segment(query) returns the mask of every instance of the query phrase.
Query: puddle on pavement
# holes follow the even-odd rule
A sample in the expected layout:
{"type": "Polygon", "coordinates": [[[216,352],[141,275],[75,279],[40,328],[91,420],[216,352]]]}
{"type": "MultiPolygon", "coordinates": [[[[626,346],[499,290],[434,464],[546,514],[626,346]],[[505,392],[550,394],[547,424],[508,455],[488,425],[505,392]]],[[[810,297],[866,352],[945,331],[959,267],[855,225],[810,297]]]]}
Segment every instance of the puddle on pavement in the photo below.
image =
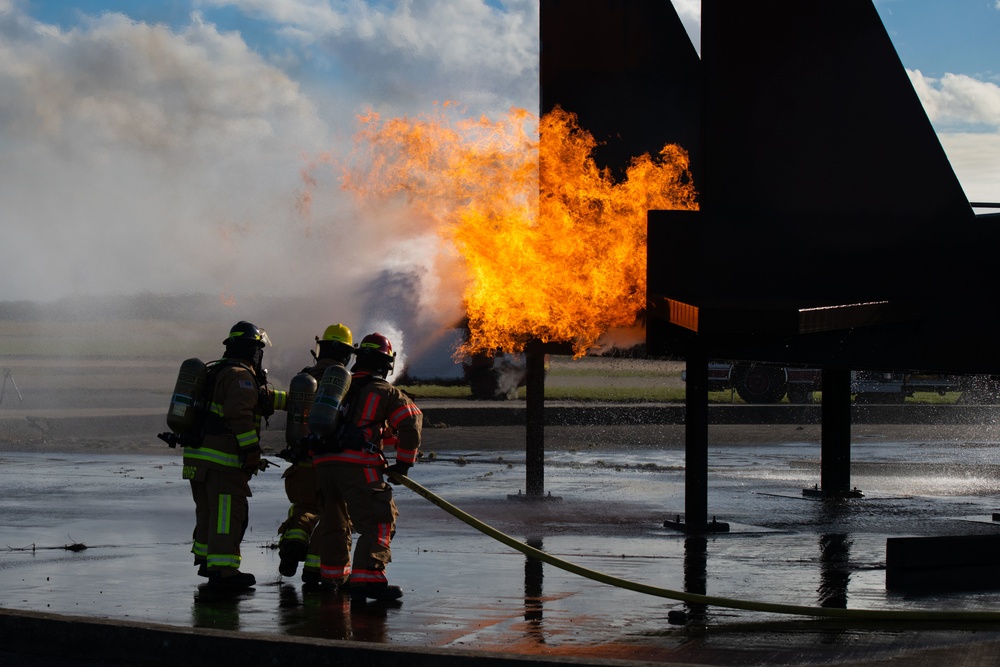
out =
{"type": "MultiPolygon", "coordinates": [[[[200,589],[189,551],[194,509],[188,486],[180,477],[180,455],[15,454],[0,455],[0,580],[7,608],[208,628],[437,647],[629,657],[629,646],[643,645],[643,655],[692,649],[692,626],[673,626],[667,616],[687,608],[683,603],[618,588],[536,562],[474,530],[404,487],[395,491],[401,513],[388,577],[405,590],[401,605],[352,607],[346,598],[302,591],[300,580],[277,574],[276,530],[288,510],[279,471],[272,469],[255,478],[242,568],[259,580],[253,592],[231,598],[212,597],[200,589]]],[[[993,447],[975,447],[976,465],[950,466],[949,445],[912,447],[868,441],[853,452],[856,470],[851,482],[866,492],[865,499],[839,502],[808,500],[800,492],[818,481],[818,447],[812,444],[712,449],[708,514],[733,525],[733,533],[691,538],[663,526],[663,521],[683,514],[683,462],[676,451],[558,452],[547,458],[545,488],[561,500],[533,504],[506,500],[524,487],[523,452],[460,453],[415,467],[413,479],[496,529],[582,567],[651,586],[675,590],[704,590],[708,595],[810,606],[845,606],[861,609],[994,609],[1000,606],[1000,592],[907,596],[885,591],[885,540],[892,535],[992,533],[999,529],[986,520],[994,511],[1000,461],[993,447]]],[[[789,628],[806,621],[778,615],[710,607],[706,622],[721,647],[733,633],[770,623],[789,628]]],[[[809,641],[848,641],[841,630],[813,624],[809,641]]]]}

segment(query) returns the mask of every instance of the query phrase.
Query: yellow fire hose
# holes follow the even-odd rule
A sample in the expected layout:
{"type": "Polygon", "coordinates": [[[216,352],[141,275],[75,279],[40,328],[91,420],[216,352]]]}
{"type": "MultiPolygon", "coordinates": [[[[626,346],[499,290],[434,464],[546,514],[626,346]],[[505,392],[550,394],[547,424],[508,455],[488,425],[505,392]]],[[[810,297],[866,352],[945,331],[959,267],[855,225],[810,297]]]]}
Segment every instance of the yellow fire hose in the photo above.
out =
{"type": "Polygon", "coordinates": [[[530,557],[564,570],[598,582],[654,596],[695,604],[773,613],[833,618],[859,621],[1000,622],[1000,612],[992,611],[891,610],[870,610],[815,607],[718,597],[684,592],[638,583],[579,566],[518,541],[461,510],[409,478],[387,469],[387,476],[408,488],[470,526],[500,542],[530,557]]]}

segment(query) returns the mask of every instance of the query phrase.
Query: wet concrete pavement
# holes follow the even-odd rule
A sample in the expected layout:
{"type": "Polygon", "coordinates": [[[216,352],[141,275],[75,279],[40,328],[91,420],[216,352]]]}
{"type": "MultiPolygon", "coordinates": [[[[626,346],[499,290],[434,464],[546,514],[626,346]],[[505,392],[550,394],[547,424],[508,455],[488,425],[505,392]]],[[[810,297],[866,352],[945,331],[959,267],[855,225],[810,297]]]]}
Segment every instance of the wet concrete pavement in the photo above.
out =
{"type": "MultiPolygon", "coordinates": [[[[0,581],[5,609],[287,637],[346,640],[398,647],[493,652],[506,655],[726,665],[882,664],[905,659],[908,664],[934,664],[944,654],[952,665],[992,664],[1000,654],[1000,624],[955,622],[902,623],[826,620],[717,607],[699,608],[590,580],[530,559],[482,534],[405,488],[395,490],[401,516],[388,575],[405,593],[401,604],[353,608],[344,598],[303,591],[300,580],[277,574],[276,529],[288,509],[278,471],[271,469],[255,478],[242,569],[258,576],[255,590],[235,598],[217,599],[200,589],[189,551],[194,510],[178,452],[162,454],[0,453],[0,581]]],[[[991,534],[1000,530],[992,520],[1000,484],[1000,454],[991,438],[900,443],[870,435],[853,445],[853,483],[866,492],[865,499],[835,502],[804,499],[800,491],[819,480],[819,447],[813,442],[714,445],[710,455],[709,512],[732,526],[731,533],[690,538],[662,525],[684,511],[682,447],[603,448],[591,446],[546,454],[546,490],[558,499],[528,502],[507,499],[524,488],[523,450],[498,448],[443,452],[413,468],[413,479],[501,532],[586,568],[652,586],[737,599],[869,610],[1000,610],[1000,591],[919,595],[888,592],[885,586],[885,539],[902,535],[991,534]]]]}

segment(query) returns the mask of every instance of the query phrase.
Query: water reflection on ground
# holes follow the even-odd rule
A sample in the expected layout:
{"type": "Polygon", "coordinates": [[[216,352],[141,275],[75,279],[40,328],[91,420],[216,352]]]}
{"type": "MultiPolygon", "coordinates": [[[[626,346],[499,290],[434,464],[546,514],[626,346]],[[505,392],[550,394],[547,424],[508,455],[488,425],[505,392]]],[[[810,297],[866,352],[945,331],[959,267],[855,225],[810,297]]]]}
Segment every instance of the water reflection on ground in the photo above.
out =
{"type": "MultiPolygon", "coordinates": [[[[396,489],[401,516],[388,576],[406,592],[401,604],[352,606],[345,598],[303,591],[299,579],[279,577],[274,540],[287,508],[279,473],[272,469],[255,479],[243,569],[257,575],[257,588],[238,597],[218,598],[200,588],[188,550],[194,509],[186,483],[180,479],[180,455],[0,454],[0,581],[7,608],[198,627],[420,646],[627,658],[709,660],[715,652],[766,651],[776,665],[795,654],[820,664],[831,643],[848,642],[840,626],[765,613],[688,605],[609,586],[544,565],[482,535],[406,489],[396,489]],[[757,630],[769,627],[766,641],[757,630]]],[[[805,499],[800,490],[819,482],[818,446],[801,444],[712,448],[709,513],[733,525],[731,534],[687,537],[663,526],[663,520],[683,513],[683,455],[675,450],[555,452],[546,460],[546,489],[560,500],[531,503],[506,499],[524,487],[523,452],[454,452],[418,466],[411,473],[422,485],[503,532],[583,567],[658,587],[740,599],[863,609],[1000,609],[1000,592],[924,595],[893,594],[885,590],[885,543],[888,536],[990,533],[1000,530],[992,521],[1000,479],[1000,461],[993,445],[941,443],[903,446],[887,442],[864,442],[853,447],[853,483],[867,493],[863,500],[827,502],[805,499]]],[[[964,631],[896,628],[864,635],[870,649],[884,650],[901,641],[943,644],[962,641],[964,631]]]]}

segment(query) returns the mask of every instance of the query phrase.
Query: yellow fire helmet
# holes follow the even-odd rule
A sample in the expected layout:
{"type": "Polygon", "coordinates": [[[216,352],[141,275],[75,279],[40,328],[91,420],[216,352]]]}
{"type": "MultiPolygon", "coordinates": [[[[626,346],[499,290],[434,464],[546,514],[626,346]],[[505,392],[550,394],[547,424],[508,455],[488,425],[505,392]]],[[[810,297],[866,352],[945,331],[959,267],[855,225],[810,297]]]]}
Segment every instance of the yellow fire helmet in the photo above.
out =
{"type": "Polygon", "coordinates": [[[335,360],[347,367],[355,350],[352,344],[353,339],[351,330],[343,324],[339,323],[327,327],[323,334],[322,338],[316,336],[317,350],[313,354],[317,359],[324,358],[335,360]]]}
{"type": "Polygon", "coordinates": [[[353,345],[352,333],[350,329],[341,323],[337,323],[327,327],[321,339],[317,337],[317,343],[321,340],[326,341],[333,341],[345,344],[349,346],[353,345]]]}

